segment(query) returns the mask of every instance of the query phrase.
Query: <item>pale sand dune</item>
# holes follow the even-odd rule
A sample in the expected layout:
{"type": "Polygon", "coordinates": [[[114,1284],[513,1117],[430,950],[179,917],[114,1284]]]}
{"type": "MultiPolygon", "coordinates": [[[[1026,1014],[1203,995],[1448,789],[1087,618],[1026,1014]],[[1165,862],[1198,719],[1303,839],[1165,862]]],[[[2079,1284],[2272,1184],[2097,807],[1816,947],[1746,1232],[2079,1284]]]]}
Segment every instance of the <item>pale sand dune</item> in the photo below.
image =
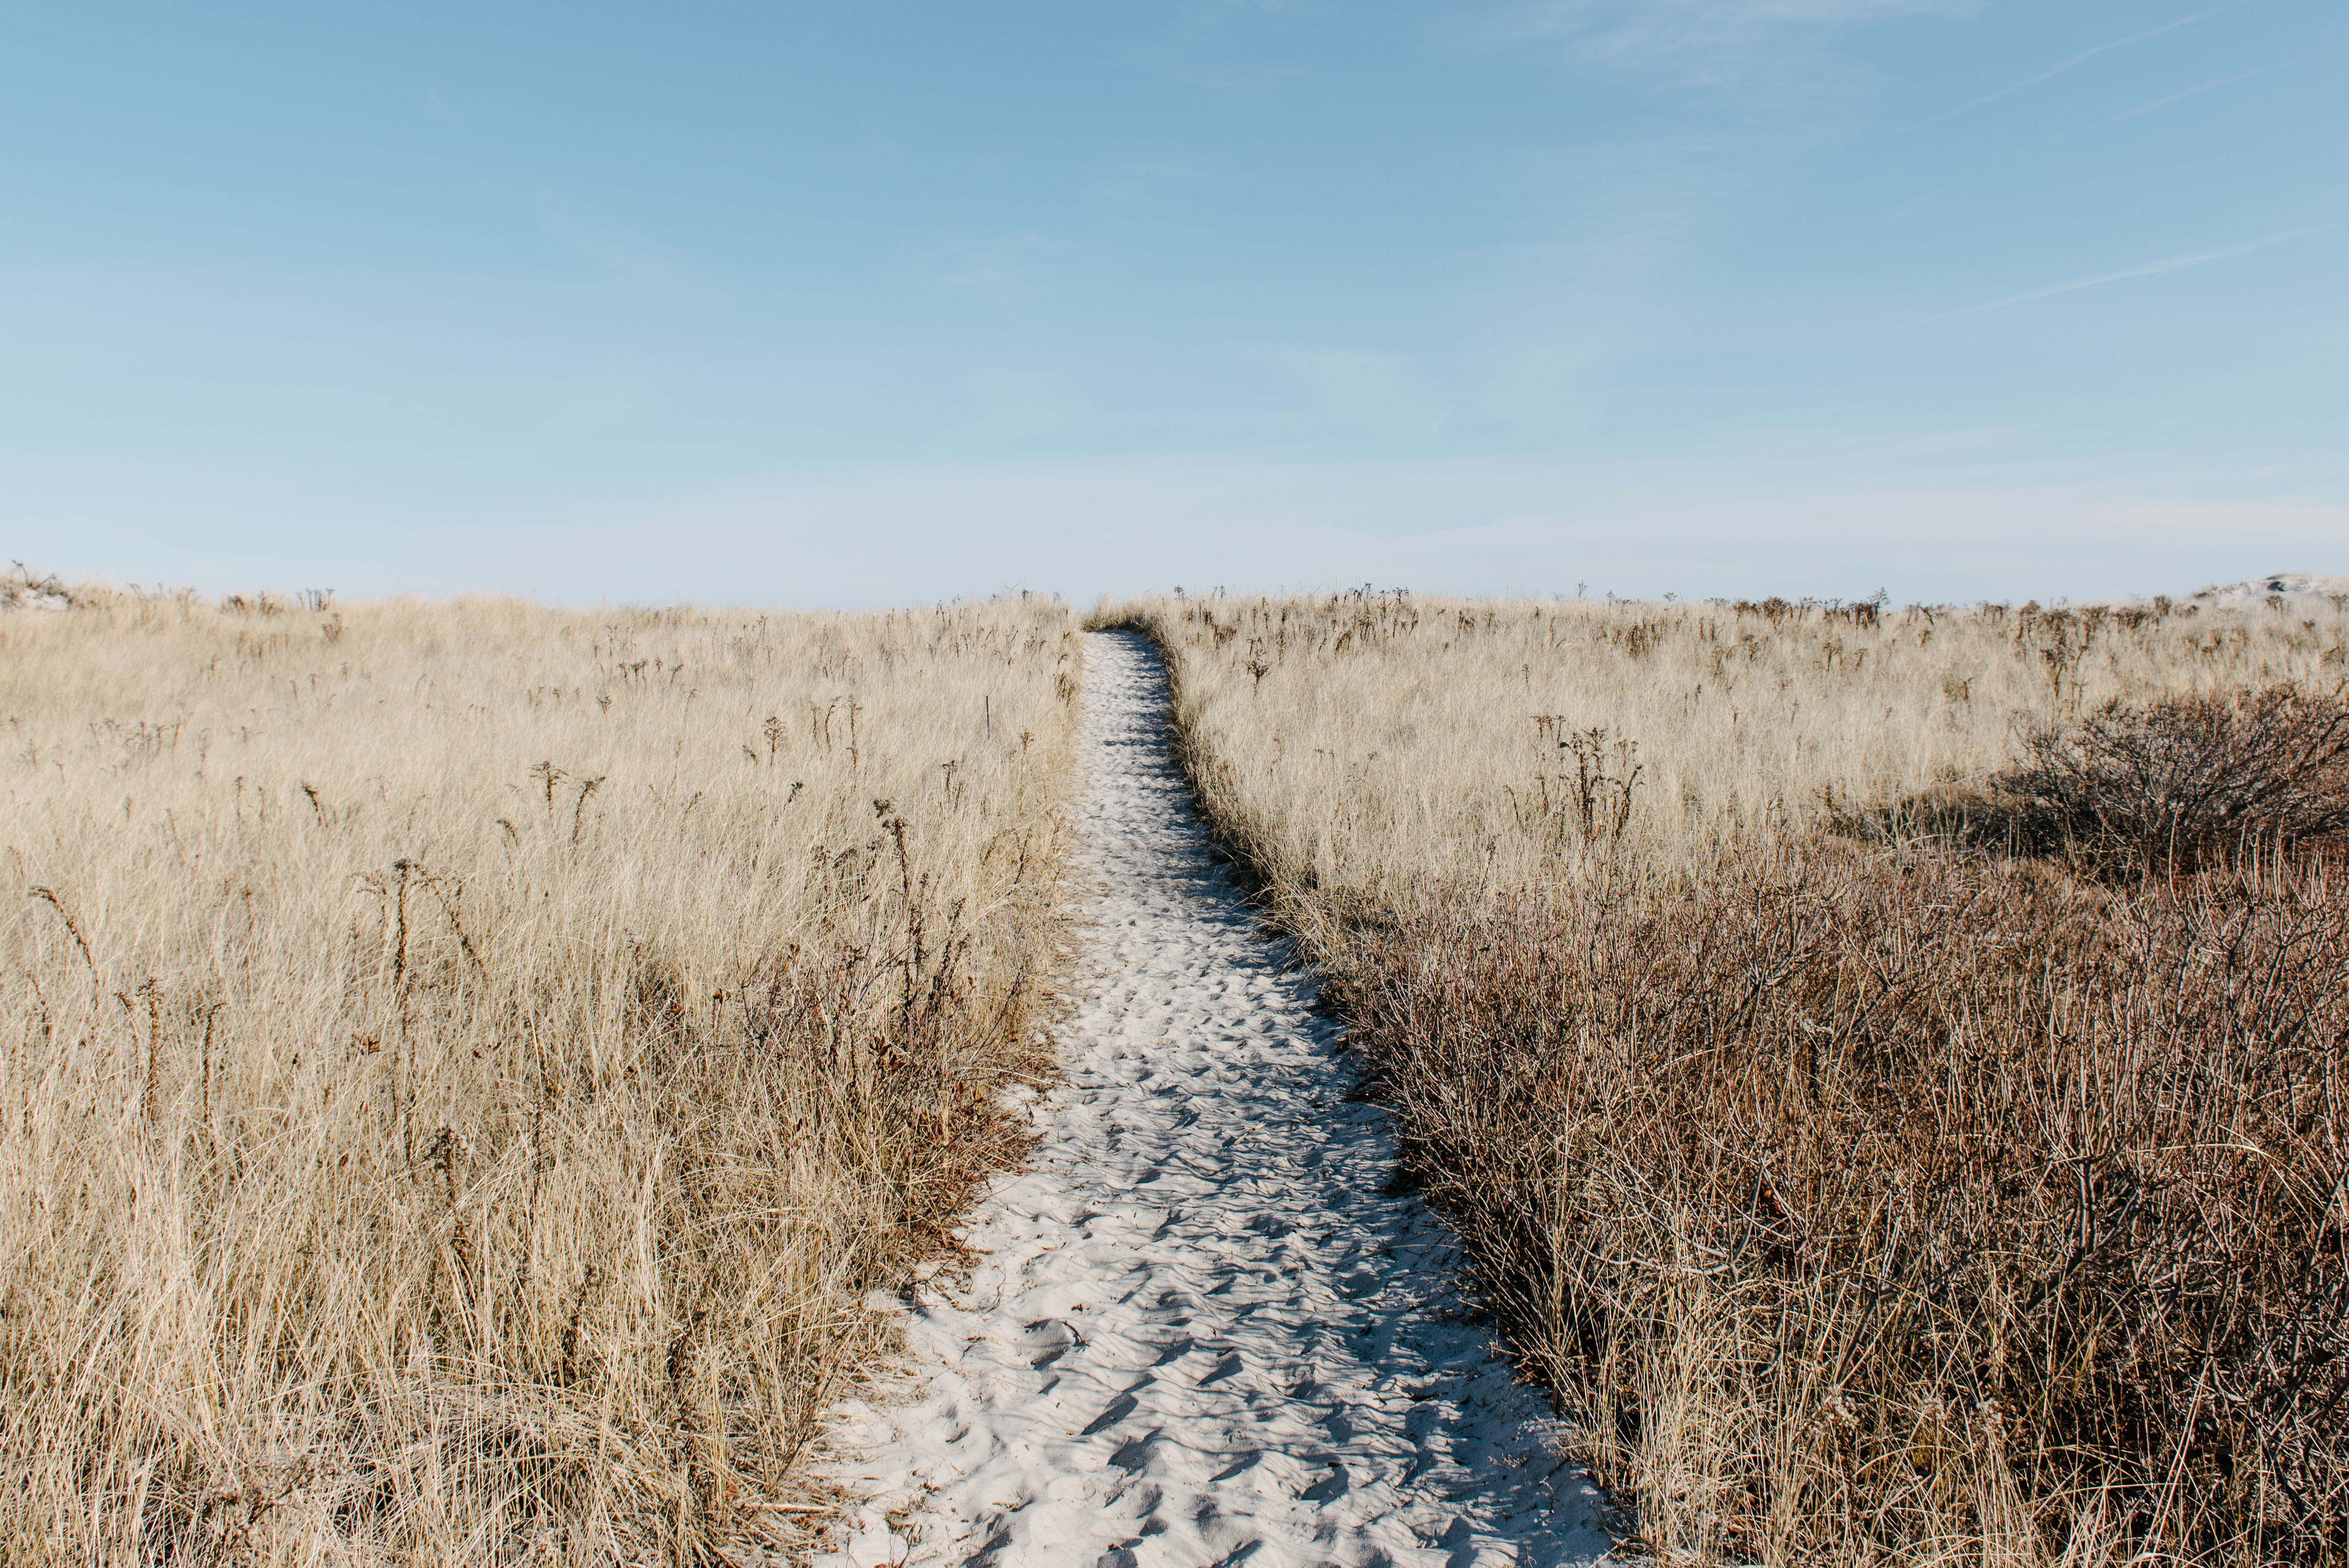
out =
{"type": "MultiPolygon", "coordinates": [[[[2333,607],[2337,599],[2349,596],[2349,575],[2301,573],[2275,573],[2230,583],[2209,585],[2189,594],[2166,596],[2177,606],[2210,610],[2254,610],[2270,607],[2270,600],[2282,600],[2285,605],[2295,608],[2333,607]]],[[[2155,602],[2151,595],[2083,601],[2079,607],[2149,605],[2155,602]]]]}
{"type": "Polygon", "coordinates": [[[14,572],[0,578],[0,612],[17,610],[59,612],[72,608],[72,599],[69,593],[54,576],[36,577],[19,563],[14,572]]]}
{"type": "Polygon", "coordinates": [[[2349,576],[2295,573],[2280,573],[2235,583],[2206,587],[2180,602],[2212,608],[2251,609],[2264,606],[2271,598],[2279,598],[2292,605],[2329,603],[2337,596],[2349,594],[2349,576]]]}
{"type": "Polygon", "coordinates": [[[1282,947],[1265,942],[1207,840],[1165,744],[1164,674],[1139,636],[1092,636],[1082,747],[1094,977],[1063,1045],[1064,1084],[1037,1107],[1042,1147],[982,1205],[966,1239],[982,1261],[969,1281],[927,1290],[905,1313],[914,1367],[901,1403],[842,1411],[840,1480],[867,1501],[834,1564],[895,1562],[1058,1565],[1547,1564],[1599,1561],[1599,1494],[1559,1454],[1561,1430],[1542,1394],[1516,1381],[1491,1333],[1462,1320],[1454,1243],[1417,1199],[1388,1193],[1396,1146],[1384,1112],[1350,1098],[1359,1080],[1282,947]]]}

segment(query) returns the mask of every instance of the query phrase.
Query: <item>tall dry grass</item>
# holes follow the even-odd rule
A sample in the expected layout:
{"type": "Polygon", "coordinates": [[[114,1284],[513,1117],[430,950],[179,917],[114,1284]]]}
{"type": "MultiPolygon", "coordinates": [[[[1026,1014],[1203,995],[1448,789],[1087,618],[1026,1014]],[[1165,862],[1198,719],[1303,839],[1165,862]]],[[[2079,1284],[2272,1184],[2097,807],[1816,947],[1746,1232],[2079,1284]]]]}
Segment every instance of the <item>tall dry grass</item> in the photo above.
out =
{"type": "Polygon", "coordinates": [[[2339,753],[2342,615],[1493,603],[1343,596],[1307,601],[1153,601],[1101,614],[1144,625],[1170,654],[1185,759],[1219,830],[1259,871],[1271,910],[1309,944],[1401,1118],[1412,1168],[1454,1216],[1518,1349],[1582,1418],[1584,1450],[1640,1546],[1667,1562],[2306,1562],[2349,1545],[2349,1118],[2340,1090],[2349,1037],[2349,895],[2327,863],[2293,848],[2349,802],[2339,753]]]}
{"type": "Polygon", "coordinates": [[[71,612],[0,615],[0,1561],[17,1563],[749,1562],[823,1516],[803,1473],[826,1399],[886,1346],[861,1293],[902,1282],[985,1172],[1019,1151],[997,1091],[1040,1067],[1030,1022],[1057,963],[1058,877],[1080,644],[1059,603],[1022,599],[887,616],[548,611],[510,603],[227,602],[78,592],[71,612]]]}
{"type": "Polygon", "coordinates": [[[2323,688],[2344,676],[2344,613],[2164,614],[2151,609],[2048,611],[2034,606],[1881,611],[1876,606],[1596,604],[1585,602],[1460,602],[1343,594],[1314,600],[1143,600],[1106,612],[1161,635],[1175,660],[1179,729],[1200,742],[1196,764],[1213,806],[1280,884],[1340,887],[1393,903],[1423,886],[1508,889],[1546,883],[1599,839],[1627,841],[1650,858],[1689,861],[1732,840],[1803,832],[1853,811],[1929,809],[2020,763],[2034,729],[2121,702],[2299,682],[2323,688]]]}

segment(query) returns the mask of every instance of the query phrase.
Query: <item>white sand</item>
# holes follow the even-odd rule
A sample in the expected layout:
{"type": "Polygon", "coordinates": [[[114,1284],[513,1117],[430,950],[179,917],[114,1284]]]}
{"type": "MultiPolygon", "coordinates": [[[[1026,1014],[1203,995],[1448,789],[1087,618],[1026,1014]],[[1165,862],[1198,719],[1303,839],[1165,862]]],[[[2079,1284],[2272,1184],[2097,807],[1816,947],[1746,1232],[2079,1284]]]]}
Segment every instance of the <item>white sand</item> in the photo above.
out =
{"type": "Polygon", "coordinates": [[[50,589],[39,583],[20,580],[0,581],[0,611],[61,612],[71,609],[71,599],[67,593],[50,589]]]}
{"type": "Polygon", "coordinates": [[[2265,607],[2270,598],[2281,598],[2292,606],[2328,604],[2333,595],[2349,594],[2349,576],[2292,573],[2283,573],[2235,583],[2207,587],[2179,602],[2206,607],[2251,610],[2265,607]]]}
{"type": "MultiPolygon", "coordinates": [[[[2329,608],[2334,596],[2349,594],[2349,575],[2295,573],[2278,573],[2231,583],[2209,585],[2190,594],[2168,595],[2174,606],[2183,609],[2251,612],[2270,608],[2271,599],[2282,599],[2287,608],[2302,612],[2321,607],[2329,608]]],[[[2080,602],[2080,608],[2150,606],[2154,597],[2141,595],[2080,602]]]]}
{"type": "Polygon", "coordinates": [[[1264,941],[1208,842],[1165,744],[1162,670],[1138,636],[1092,636],[1081,755],[1094,979],[1062,1047],[1065,1082],[1035,1109],[1043,1142],[1029,1168],[999,1184],[966,1234],[983,1260],[972,1277],[900,1306],[915,1366],[898,1397],[838,1411],[839,1479],[867,1501],[833,1566],[895,1562],[1053,1565],[1546,1564],[1595,1562],[1606,1552],[1597,1492],[1558,1453],[1561,1430],[1542,1394],[1516,1381],[1491,1333],[1462,1320],[1456,1246],[1417,1199],[1388,1193],[1396,1148],[1385,1112],[1350,1098],[1359,1079],[1282,948],[1264,941]]]}

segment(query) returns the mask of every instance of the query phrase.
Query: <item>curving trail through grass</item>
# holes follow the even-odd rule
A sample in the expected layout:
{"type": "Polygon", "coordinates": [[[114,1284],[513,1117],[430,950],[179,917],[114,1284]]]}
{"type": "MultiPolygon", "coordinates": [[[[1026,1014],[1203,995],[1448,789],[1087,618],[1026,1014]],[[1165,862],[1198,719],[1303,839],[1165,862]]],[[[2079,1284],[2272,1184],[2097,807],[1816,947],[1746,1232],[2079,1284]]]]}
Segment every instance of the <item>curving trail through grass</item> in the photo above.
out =
{"type": "Polygon", "coordinates": [[[1334,1027],[1314,1014],[1314,983],[1264,938],[1209,841],[1166,744],[1164,673],[1139,635],[1092,635],[1081,750],[1092,978],[1062,1044],[1064,1081],[1035,1107],[1041,1143],[1029,1167],[998,1184],[965,1237],[982,1262],[968,1280],[932,1287],[902,1309],[915,1367],[899,1400],[844,1410],[839,1476],[866,1501],[833,1565],[900,1562],[1046,1565],[1562,1564],[1602,1559],[1601,1499],[1561,1453],[1562,1430],[1541,1393],[1518,1383],[1491,1332],[1470,1322],[1456,1289],[1456,1245],[1415,1196],[1390,1191],[1396,1148],[1386,1113],[1363,1100],[1334,1027]]]}

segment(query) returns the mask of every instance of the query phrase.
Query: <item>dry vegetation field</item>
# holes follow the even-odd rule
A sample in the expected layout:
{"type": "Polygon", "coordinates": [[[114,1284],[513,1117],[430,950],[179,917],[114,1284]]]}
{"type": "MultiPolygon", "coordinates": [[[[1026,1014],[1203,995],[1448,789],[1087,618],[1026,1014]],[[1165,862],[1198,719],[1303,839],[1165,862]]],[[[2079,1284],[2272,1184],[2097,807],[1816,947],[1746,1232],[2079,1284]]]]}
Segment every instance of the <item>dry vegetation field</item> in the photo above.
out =
{"type": "Polygon", "coordinates": [[[2313,1561],[2349,1550],[2349,897],[2333,853],[2349,822],[2343,607],[2228,611],[1446,602],[1365,594],[1285,600],[1152,599],[1095,615],[1148,630],[1170,656],[1185,761],[1219,831],[1257,870],[1270,910],[1315,955],[1402,1120],[1413,1172],[1456,1219],[1517,1349],[1582,1420],[1588,1457],[1644,1548],[1664,1562],[2065,1563],[2313,1561]]]}
{"type": "Polygon", "coordinates": [[[802,1465],[830,1394],[885,1347],[860,1293],[902,1283],[983,1174],[1019,1152],[996,1090],[1040,1069],[1031,1019],[1061,959],[1060,841],[1081,655],[1073,619],[1058,602],[1023,599],[893,615],[555,613],[509,603],[326,604],[77,592],[74,609],[0,616],[0,1562],[180,1563],[706,1562],[787,1538],[815,1507],[802,1465]]]}

